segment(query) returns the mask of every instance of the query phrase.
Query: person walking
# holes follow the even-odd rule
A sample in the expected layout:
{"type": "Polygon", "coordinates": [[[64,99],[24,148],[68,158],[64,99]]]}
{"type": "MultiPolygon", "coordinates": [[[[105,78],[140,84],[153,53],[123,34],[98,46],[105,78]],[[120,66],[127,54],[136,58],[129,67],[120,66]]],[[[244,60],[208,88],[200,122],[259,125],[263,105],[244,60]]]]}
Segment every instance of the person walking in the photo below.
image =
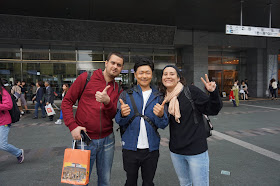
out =
{"type": "MultiPolygon", "coordinates": [[[[124,58],[122,54],[118,52],[111,52],[108,56],[105,62],[105,68],[103,72],[101,69],[95,70],[90,77],[86,71],[80,75],[79,75],[68,91],[62,102],[62,111],[65,125],[68,127],[71,132],[73,140],[81,140],[81,130],[85,131],[92,140],[91,144],[85,146],[85,150],[91,150],[90,167],[90,171],[89,175],[91,174],[94,163],[96,160],[96,164],[98,179],[98,186],[106,186],[110,185],[111,170],[113,161],[115,144],[115,139],[113,131],[113,122],[112,120],[116,114],[118,97],[123,90],[119,90],[118,85],[114,80],[120,74],[124,64],[124,58]],[[75,119],[73,115],[73,110],[72,106],[76,103],[77,99],[79,101],[75,119]]],[[[81,148],[80,142],[76,143],[77,148],[81,148]]]]}
{"type": "Polygon", "coordinates": [[[44,85],[42,81],[40,81],[36,83],[37,89],[36,94],[37,95],[33,97],[32,101],[35,101],[36,99],[35,110],[35,111],[33,119],[38,119],[38,109],[40,106],[42,114],[42,116],[40,117],[45,118],[46,116],[44,101],[44,85]]]}
{"type": "Polygon", "coordinates": [[[182,83],[183,79],[177,67],[172,65],[168,65],[164,67],[162,75],[162,84],[161,89],[165,94],[165,100],[168,106],[170,129],[170,140],[169,144],[171,159],[181,186],[190,185],[209,186],[209,161],[207,139],[203,118],[203,114],[208,115],[217,115],[222,107],[222,103],[216,83],[209,81],[207,74],[205,74],[205,81],[202,77],[201,79],[210,95],[208,95],[194,85],[187,86],[182,83]],[[190,100],[186,96],[185,91],[189,92],[197,110],[193,110],[190,100]],[[198,123],[195,123],[194,111],[198,121],[198,123]]]}
{"type": "Polygon", "coordinates": [[[143,58],[135,63],[134,67],[135,77],[138,84],[131,89],[123,92],[120,96],[117,113],[115,119],[120,126],[122,132],[125,128],[125,131],[122,136],[123,158],[123,166],[126,173],[126,181],[125,186],[137,186],[138,173],[140,166],[143,182],[142,186],[154,186],[153,180],[157,167],[159,155],[159,151],[160,137],[157,131],[157,127],[163,129],[168,125],[168,120],[167,113],[163,111],[165,102],[161,103],[163,100],[163,95],[156,88],[152,88],[150,84],[153,76],[154,63],[147,59],[143,58]],[[142,115],[137,115],[138,112],[142,115]]]}
{"type": "Polygon", "coordinates": [[[21,115],[24,115],[24,112],[22,108],[22,103],[20,98],[21,96],[21,88],[20,86],[21,82],[19,81],[15,81],[15,83],[11,90],[11,94],[13,94],[16,98],[17,102],[17,106],[18,106],[21,112],[21,115]]]}
{"type": "Polygon", "coordinates": [[[31,112],[29,111],[27,105],[26,96],[27,90],[25,86],[26,86],[25,81],[22,81],[20,85],[21,91],[20,99],[21,101],[21,106],[25,108],[25,113],[28,114],[31,112]]]}
{"type": "Polygon", "coordinates": [[[234,94],[232,89],[231,89],[229,97],[229,101],[230,101],[233,103],[233,107],[237,107],[236,104],[234,94]]]}
{"type": "MultiPolygon", "coordinates": [[[[54,92],[51,86],[50,87],[50,83],[49,81],[45,81],[45,84],[44,82],[46,90],[45,95],[45,104],[48,105],[50,104],[51,106],[54,102],[54,92]]],[[[54,115],[49,115],[51,116],[48,116],[50,121],[54,121],[53,120],[54,115]]]]}
{"type": "MultiPolygon", "coordinates": [[[[63,83],[62,90],[63,88],[62,97],[62,101],[63,99],[64,98],[66,94],[69,89],[69,86],[66,82],[64,85],[63,83]]],[[[63,117],[62,110],[60,110],[60,115],[59,119],[54,123],[58,125],[62,124],[63,117]]]]}
{"type": "Polygon", "coordinates": [[[272,94],[272,101],[273,99],[277,100],[277,88],[278,88],[276,80],[274,78],[272,79],[271,80],[272,94]]]}
{"type": "Polygon", "coordinates": [[[239,106],[239,91],[238,80],[235,80],[234,85],[232,88],[233,94],[233,95],[235,99],[236,106],[239,106]]]}
{"type": "Polygon", "coordinates": [[[1,79],[0,77],[0,112],[0,150],[3,150],[10,153],[16,157],[17,157],[18,164],[19,163],[23,163],[24,159],[24,150],[22,149],[20,149],[8,143],[8,136],[10,129],[12,120],[9,111],[10,110],[13,108],[13,104],[10,93],[5,89],[1,79]]]}
{"type": "Polygon", "coordinates": [[[35,83],[32,82],[31,85],[32,99],[32,103],[34,106],[35,102],[35,99],[33,100],[34,97],[36,96],[37,88],[35,84],[35,83]]]}

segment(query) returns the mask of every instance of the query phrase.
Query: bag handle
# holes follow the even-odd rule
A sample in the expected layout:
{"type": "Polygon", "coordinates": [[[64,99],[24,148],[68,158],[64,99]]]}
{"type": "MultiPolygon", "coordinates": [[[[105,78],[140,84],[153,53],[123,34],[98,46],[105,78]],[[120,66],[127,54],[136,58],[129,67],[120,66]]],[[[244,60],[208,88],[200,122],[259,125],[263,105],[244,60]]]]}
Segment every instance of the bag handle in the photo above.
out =
{"type": "Polygon", "coordinates": [[[194,120],[195,124],[199,124],[198,123],[196,112],[196,109],[195,104],[191,96],[191,93],[188,86],[185,86],[183,89],[185,95],[190,102],[192,107],[193,111],[194,120]]]}
{"type": "MultiPolygon", "coordinates": [[[[80,141],[81,141],[81,150],[84,150],[84,145],[82,139],[82,137],[80,141]]],[[[74,140],[73,146],[72,149],[75,149],[75,145],[77,140],[74,140]]]]}

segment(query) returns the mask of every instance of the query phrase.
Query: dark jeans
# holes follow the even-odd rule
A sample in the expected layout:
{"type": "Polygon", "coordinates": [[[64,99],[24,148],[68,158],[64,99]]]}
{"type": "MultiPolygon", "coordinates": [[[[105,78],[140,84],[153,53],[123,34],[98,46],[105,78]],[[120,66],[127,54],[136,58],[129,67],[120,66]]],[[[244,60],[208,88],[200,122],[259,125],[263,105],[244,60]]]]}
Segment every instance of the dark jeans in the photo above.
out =
{"type": "Polygon", "coordinates": [[[35,109],[35,117],[38,117],[38,108],[40,107],[42,111],[42,117],[45,117],[46,114],[45,111],[44,103],[41,104],[40,102],[36,102],[35,109]]]}
{"type": "Polygon", "coordinates": [[[143,182],[142,186],[154,186],[153,180],[157,167],[158,160],[159,156],[159,150],[149,152],[149,149],[139,149],[136,151],[129,150],[123,149],[123,165],[125,172],[126,170],[127,179],[125,185],[126,186],[137,186],[138,172],[138,171],[141,166],[141,173],[143,182]]]}
{"type": "Polygon", "coordinates": [[[235,107],[237,106],[235,100],[232,100],[234,108],[235,107]]]}
{"type": "Polygon", "coordinates": [[[276,95],[277,89],[273,89],[272,93],[272,97],[277,98],[277,93],[276,95]]]}

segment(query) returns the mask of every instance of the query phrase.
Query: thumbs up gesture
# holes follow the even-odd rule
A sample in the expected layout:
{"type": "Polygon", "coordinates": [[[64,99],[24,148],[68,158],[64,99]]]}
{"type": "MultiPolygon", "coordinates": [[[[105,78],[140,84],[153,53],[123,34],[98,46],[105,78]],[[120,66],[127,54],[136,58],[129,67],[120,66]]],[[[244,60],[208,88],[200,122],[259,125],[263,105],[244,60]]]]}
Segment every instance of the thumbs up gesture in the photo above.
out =
{"type": "Polygon", "coordinates": [[[96,99],[96,101],[101,102],[99,103],[104,103],[105,105],[109,103],[110,102],[110,98],[107,93],[107,91],[110,87],[110,85],[106,86],[104,90],[102,92],[98,91],[97,91],[95,95],[96,99]]]}
{"type": "Polygon", "coordinates": [[[121,104],[121,111],[122,117],[125,117],[129,115],[131,110],[128,104],[125,104],[122,99],[119,99],[119,100],[121,104]]]}
{"type": "Polygon", "coordinates": [[[162,103],[162,104],[157,103],[154,107],[153,110],[153,112],[156,116],[161,117],[164,115],[164,106],[166,102],[166,101],[165,99],[162,103]]]}

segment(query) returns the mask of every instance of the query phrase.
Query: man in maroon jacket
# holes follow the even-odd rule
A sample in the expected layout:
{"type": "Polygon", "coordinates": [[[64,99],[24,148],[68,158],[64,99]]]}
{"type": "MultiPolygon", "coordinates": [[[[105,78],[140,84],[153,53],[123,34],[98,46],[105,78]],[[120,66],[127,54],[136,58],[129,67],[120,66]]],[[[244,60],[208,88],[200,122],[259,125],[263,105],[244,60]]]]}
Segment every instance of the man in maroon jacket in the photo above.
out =
{"type": "MultiPolygon", "coordinates": [[[[112,120],[116,114],[118,98],[121,92],[118,87],[118,85],[113,79],[118,76],[123,68],[124,62],[124,57],[119,52],[113,52],[109,54],[105,63],[105,70],[103,71],[99,69],[93,72],[93,73],[85,88],[86,81],[88,76],[86,72],[78,76],[78,77],[70,88],[63,100],[62,105],[62,109],[65,125],[70,129],[73,140],[81,140],[81,130],[84,130],[92,140],[91,144],[85,146],[85,150],[91,150],[90,169],[90,175],[95,159],[96,161],[98,179],[98,185],[110,185],[110,176],[114,153],[115,141],[113,130],[113,122],[112,120]],[[72,106],[79,100],[78,108],[74,119],[72,106]]],[[[81,142],[76,142],[77,148],[80,148],[81,142]]]]}

